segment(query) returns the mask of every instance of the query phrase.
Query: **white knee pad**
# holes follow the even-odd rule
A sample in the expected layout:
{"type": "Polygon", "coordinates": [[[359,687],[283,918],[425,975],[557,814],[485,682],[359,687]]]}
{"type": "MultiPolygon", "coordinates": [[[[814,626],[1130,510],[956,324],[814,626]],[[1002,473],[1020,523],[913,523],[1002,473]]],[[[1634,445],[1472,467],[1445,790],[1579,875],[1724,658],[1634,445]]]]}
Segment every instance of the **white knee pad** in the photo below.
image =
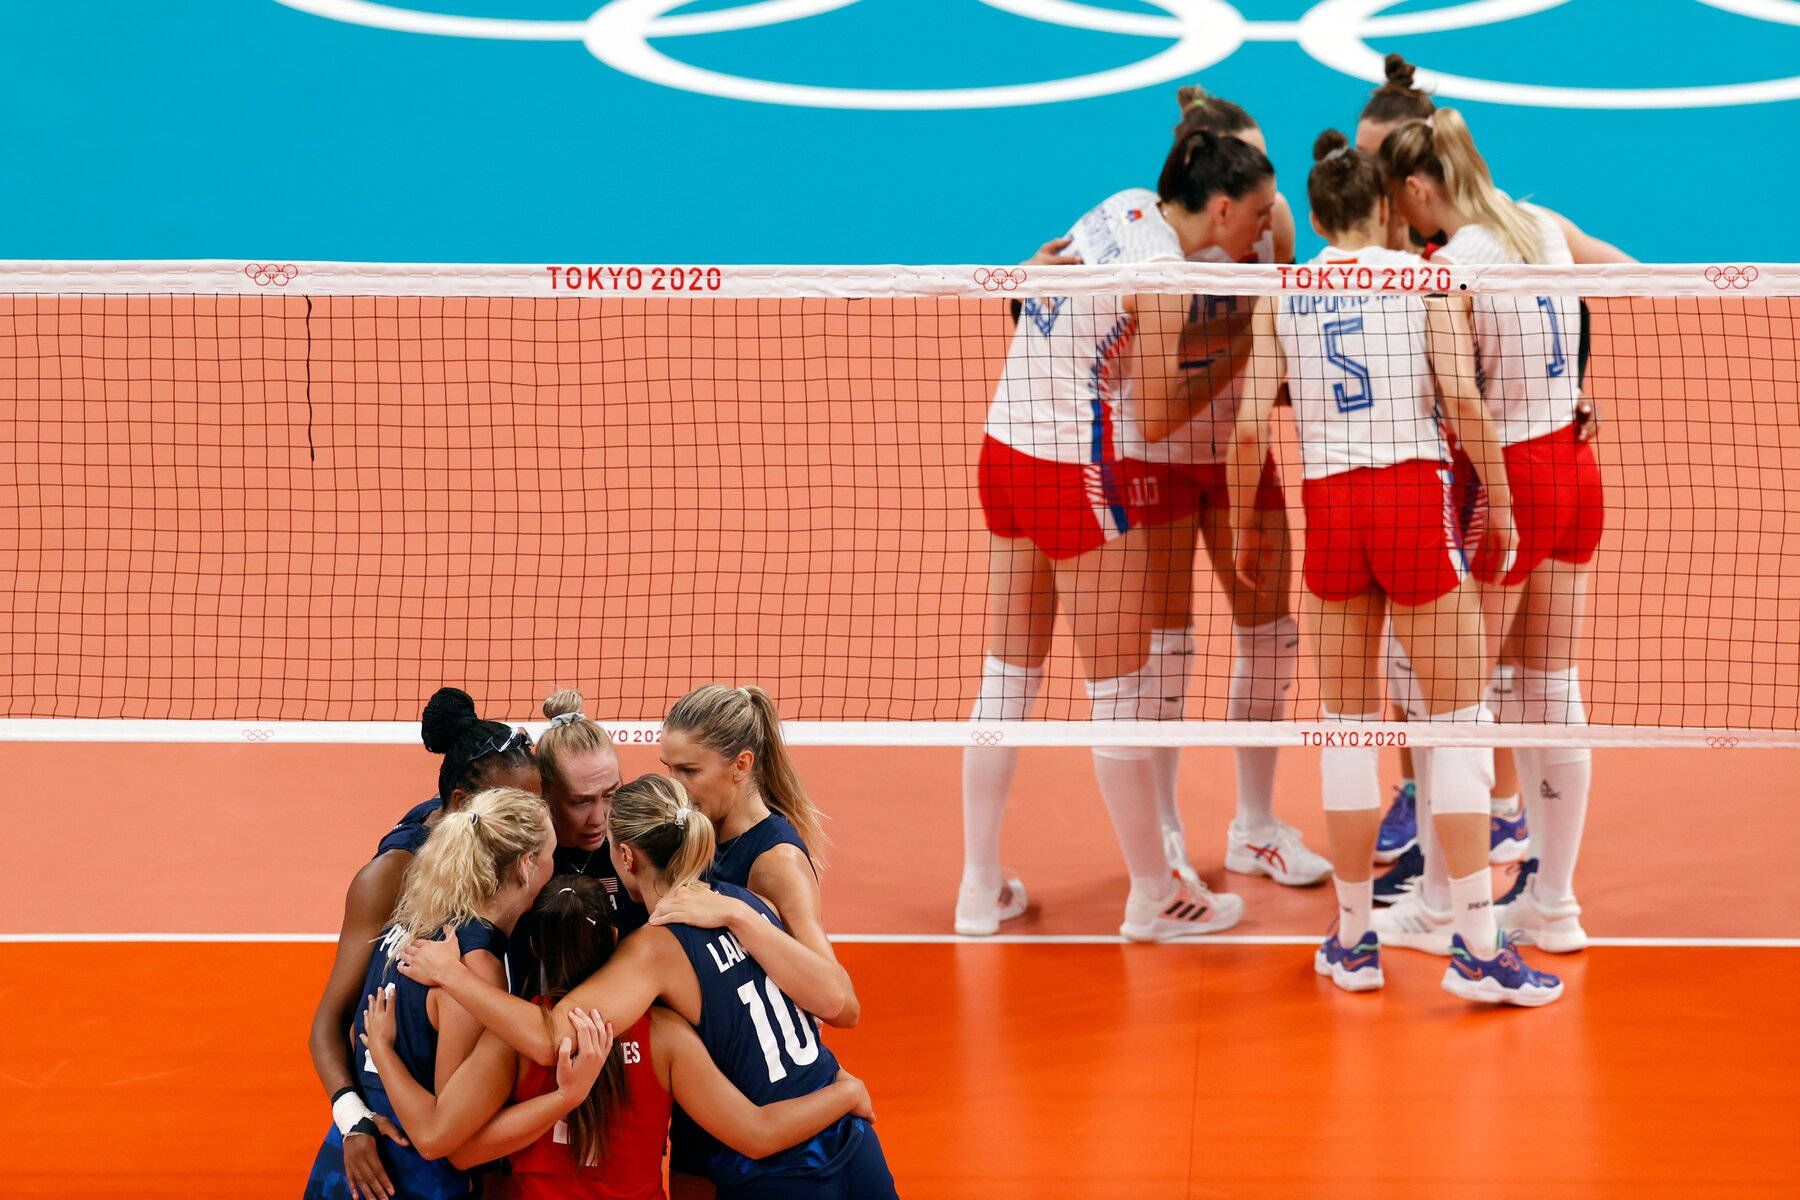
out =
{"type": "MultiPolygon", "coordinates": [[[[1440,814],[1477,813],[1485,816],[1490,813],[1490,795],[1494,780],[1494,757],[1492,748],[1483,746],[1432,747],[1429,757],[1431,811],[1440,814]]],[[[1493,723],[1493,714],[1480,704],[1436,715],[1432,719],[1434,723],[1476,725],[1493,723]]]]}
{"type": "MultiPolygon", "coordinates": [[[[1379,759],[1379,749],[1372,746],[1343,747],[1327,745],[1319,752],[1324,809],[1329,812],[1378,811],[1381,805],[1379,759]]],[[[1326,722],[1342,722],[1348,731],[1358,731],[1361,723],[1375,718],[1378,714],[1366,716],[1346,716],[1326,711],[1321,712],[1326,722]]]]}
{"type": "Polygon", "coordinates": [[[1422,691],[1406,651],[1395,636],[1390,625],[1386,634],[1384,654],[1390,705],[1400,708],[1408,720],[1419,721],[1428,719],[1422,691]]]}
{"type": "Polygon", "coordinates": [[[1259,626],[1234,628],[1235,653],[1228,695],[1227,718],[1233,720],[1279,721],[1287,718],[1289,698],[1296,678],[1299,658],[1299,628],[1293,617],[1283,617],[1259,626]]]}
{"type": "Polygon", "coordinates": [[[971,717],[973,721],[1023,720],[1028,716],[1042,685],[1045,673],[1042,667],[1025,667],[1005,662],[990,655],[984,659],[980,688],[971,717]]]}
{"type": "Polygon", "coordinates": [[[1156,682],[1158,705],[1152,719],[1181,720],[1185,713],[1185,699],[1197,646],[1189,628],[1177,629],[1153,630],[1150,639],[1150,656],[1145,669],[1156,682]]]}
{"type": "Polygon", "coordinates": [[[1520,690],[1517,681],[1517,669],[1511,664],[1497,664],[1493,671],[1484,693],[1484,702],[1499,723],[1520,723],[1524,721],[1520,690]]]}
{"type": "Polygon", "coordinates": [[[1525,668],[1517,675],[1517,691],[1525,722],[1558,725],[1586,725],[1587,718],[1581,693],[1578,667],[1571,667],[1558,671],[1544,672],[1525,668]]]}
{"type": "MultiPolygon", "coordinates": [[[[1161,699],[1156,693],[1156,682],[1151,675],[1151,668],[1147,666],[1131,674],[1098,681],[1088,681],[1085,686],[1090,700],[1090,718],[1097,721],[1112,720],[1156,720],[1161,709],[1161,699]]],[[[1147,747],[1095,747],[1096,757],[1124,759],[1149,758],[1153,752],[1147,747]]]]}

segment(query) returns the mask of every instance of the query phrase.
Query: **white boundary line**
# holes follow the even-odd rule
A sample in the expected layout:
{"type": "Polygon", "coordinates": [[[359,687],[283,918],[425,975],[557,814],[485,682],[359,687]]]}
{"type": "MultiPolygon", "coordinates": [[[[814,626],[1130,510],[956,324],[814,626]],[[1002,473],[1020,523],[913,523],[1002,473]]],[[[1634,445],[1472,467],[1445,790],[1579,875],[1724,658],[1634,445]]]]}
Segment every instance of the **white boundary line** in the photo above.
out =
{"type": "MultiPolygon", "coordinates": [[[[0,945],[67,944],[327,944],[337,942],[336,933],[143,933],[0,933],[0,945]]],[[[991,937],[965,937],[949,934],[841,934],[832,936],[833,943],[893,945],[1135,945],[1116,935],[999,935],[991,937]]],[[[1658,937],[1592,937],[1589,945],[1604,948],[1751,948],[1800,949],[1800,938],[1658,937]]],[[[1170,945],[1313,946],[1319,942],[1320,934],[1226,935],[1191,936],[1170,945]]]]}
{"type": "MultiPolygon", "coordinates": [[[[1385,746],[1581,746],[1593,748],[1800,748],[1800,731],[1656,726],[1581,726],[1406,722],[1115,721],[1047,720],[989,723],[958,721],[846,721],[784,720],[783,735],[795,746],[890,747],[1001,745],[1020,747],[1158,746],[1262,746],[1317,747],[1346,744],[1385,746]]],[[[303,744],[419,745],[417,722],[162,720],[59,718],[0,718],[0,742],[303,744]]],[[[620,746],[653,745],[660,740],[661,723],[600,719],[620,746]]],[[[522,722],[535,738],[548,727],[541,720],[522,722]]]]}

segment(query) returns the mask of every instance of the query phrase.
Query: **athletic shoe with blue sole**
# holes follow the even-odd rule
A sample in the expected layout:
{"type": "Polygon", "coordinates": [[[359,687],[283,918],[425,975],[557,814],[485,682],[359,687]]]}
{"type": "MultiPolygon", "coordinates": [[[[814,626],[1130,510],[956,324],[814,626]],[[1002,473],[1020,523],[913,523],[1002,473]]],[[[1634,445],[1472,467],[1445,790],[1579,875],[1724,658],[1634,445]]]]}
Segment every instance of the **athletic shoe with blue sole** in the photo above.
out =
{"type": "Polygon", "coordinates": [[[1494,864],[1508,864],[1524,858],[1529,850],[1529,831],[1526,811],[1521,805],[1515,818],[1509,819],[1496,814],[1490,816],[1490,862],[1494,864]]]}
{"type": "Polygon", "coordinates": [[[1336,985],[1346,991],[1357,992],[1378,989],[1385,984],[1380,965],[1380,947],[1376,932],[1367,930],[1354,948],[1346,950],[1340,943],[1335,931],[1325,939],[1315,954],[1314,965],[1317,974],[1331,978],[1336,985]]]}
{"type": "Polygon", "coordinates": [[[1482,959],[1474,955],[1459,934],[1451,941],[1451,960],[1442,979],[1442,987],[1452,994],[1470,1001],[1531,1007],[1546,1005],[1561,997],[1563,985],[1559,977],[1533,968],[1523,960],[1511,938],[1504,940],[1493,959],[1482,959]]]}
{"type": "Polygon", "coordinates": [[[1417,826],[1416,784],[1409,782],[1395,789],[1394,798],[1382,819],[1375,852],[1375,862],[1390,863],[1416,845],[1418,833],[1417,826]]]}
{"type": "Polygon", "coordinates": [[[1373,886],[1373,899],[1375,903],[1384,905],[1396,903],[1415,887],[1423,872],[1424,864],[1422,847],[1416,844],[1404,851],[1387,871],[1376,877],[1373,886]]]}

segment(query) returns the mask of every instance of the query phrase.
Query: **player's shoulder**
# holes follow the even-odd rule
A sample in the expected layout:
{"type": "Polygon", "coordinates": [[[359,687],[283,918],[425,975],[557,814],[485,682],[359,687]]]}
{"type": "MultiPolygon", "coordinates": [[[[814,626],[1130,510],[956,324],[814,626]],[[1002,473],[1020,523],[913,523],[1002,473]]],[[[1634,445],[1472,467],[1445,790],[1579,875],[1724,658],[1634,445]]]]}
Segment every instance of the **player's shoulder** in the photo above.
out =
{"type": "Polygon", "coordinates": [[[1541,250],[1540,259],[1543,263],[1555,265],[1574,263],[1573,255],[1562,223],[1555,213],[1536,204],[1522,201],[1517,203],[1517,207],[1531,219],[1536,227],[1541,250]]]}
{"type": "Polygon", "coordinates": [[[1182,256],[1178,237],[1161,213],[1157,192],[1146,188],[1130,188],[1112,194],[1091,210],[1087,219],[1104,224],[1119,247],[1123,261],[1181,260],[1182,256]]]}
{"type": "Polygon", "coordinates": [[[1500,238],[1496,231],[1483,224],[1469,223],[1459,228],[1433,256],[1433,260],[1455,264],[1470,265],[1502,264],[1514,261],[1516,257],[1500,238]]]}

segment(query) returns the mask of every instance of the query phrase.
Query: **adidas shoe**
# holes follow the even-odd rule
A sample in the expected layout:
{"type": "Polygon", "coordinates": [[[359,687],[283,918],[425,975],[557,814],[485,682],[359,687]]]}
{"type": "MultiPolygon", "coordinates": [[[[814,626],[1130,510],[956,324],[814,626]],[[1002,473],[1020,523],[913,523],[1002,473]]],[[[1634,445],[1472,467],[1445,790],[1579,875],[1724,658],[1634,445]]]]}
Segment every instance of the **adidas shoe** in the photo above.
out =
{"type": "Polygon", "coordinates": [[[1424,870],[1423,849],[1416,844],[1404,851],[1387,871],[1376,877],[1373,887],[1373,902],[1379,905],[1388,905],[1396,903],[1409,893],[1415,890],[1424,870]]]}
{"type": "Polygon", "coordinates": [[[1488,1003],[1506,1003],[1529,1007],[1549,1004],[1562,996],[1563,984],[1557,976],[1536,970],[1524,961],[1517,951],[1514,939],[1505,939],[1492,959],[1477,958],[1459,935],[1452,938],[1451,961],[1441,982],[1445,990],[1465,999],[1488,1003]]]}
{"type": "Polygon", "coordinates": [[[1341,945],[1335,932],[1328,936],[1315,953],[1314,966],[1316,974],[1329,977],[1337,986],[1347,991],[1356,992],[1381,988],[1384,984],[1380,963],[1380,943],[1373,929],[1366,931],[1355,947],[1347,950],[1341,945]]]}
{"type": "Polygon", "coordinates": [[[1410,781],[1395,789],[1394,797],[1382,819],[1375,852],[1375,862],[1390,863],[1416,845],[1418,836],[1416,795],[1416,784],[1410,781]]]}
{"type": "Polygon", "coordinates": [[[1529,833],[1526,809],[1521,804],[1512,820],[1494,813],[1490,818],[1490,862],[1494,864],[1509,864],[1525,857],[1529,849],[1529,833]]]}
{"type": "Polygon", "coordinates": [[[960,892],[956,908],[954,930],[960,936],[990,936],[998,934],[1001,922],[1021,916],[1028,908],[1028,899],[1024,886],[1018,878],[1008,876],[998,890],[964,886],[960,892]]]}
{"type": "Polygon", "coordinates": [[[1120,932],[1128,941],[1159,942],[1195,935],[1221,931],[1236,925],[1243,916],[1244,902],[1240,896],[1230,893],[1214,893],[1203,883],[1197,889],[1176,876],[1174,889],[1168,896],[1154,900],[1141,896],[1135,887],[1129,899],[1120,932]]]}
{"type": "Polygon", "coordinates": [[[1206,891],[1207,887],[1188,858],[1184,832],[1181,828],[1163,827],[1163,838],[1165,858],[1171,872],[1186,886],[1197,893],[1206,891]]]}
{"type": "Polygon", "coordinates": [[[1535,945],[1548,952],[1562,954],[1580,952],[1588,947],[1588,935],[1580,923],[1580,906],[1572,900],[1565,904],[1552,905],[1539,900],[1528,873],[1522,872],[1527,885],[1509,893],[1507,898],[1496,906],[1495,918],[1502,935],[1513,934],[1521,942],[1535,945]]]}
{"type": "Polygon", "coordinates": [[[1278,820],[1265,830],[1252,833],[1241,830],[1235,820],[1228,829],[1228,848],[1224,863],[1227,870],[1245,875],[1262,874],[1288,886],[1309,886],[1323,881],[1332,871],[1332,862],[1305,846],[1298,829],[1278,820]]]}
{"type": "Polygon", "coordinates": [[[1382,944],[1394,947],[1407,948],[1441,956],[1450,955],[1453,925],[1450,913],[1437,913],[1426,907],[1421,889],[1414,889],[1391,907],[1374,911],[1371,918],[1372,927],[1382,944]]]}

